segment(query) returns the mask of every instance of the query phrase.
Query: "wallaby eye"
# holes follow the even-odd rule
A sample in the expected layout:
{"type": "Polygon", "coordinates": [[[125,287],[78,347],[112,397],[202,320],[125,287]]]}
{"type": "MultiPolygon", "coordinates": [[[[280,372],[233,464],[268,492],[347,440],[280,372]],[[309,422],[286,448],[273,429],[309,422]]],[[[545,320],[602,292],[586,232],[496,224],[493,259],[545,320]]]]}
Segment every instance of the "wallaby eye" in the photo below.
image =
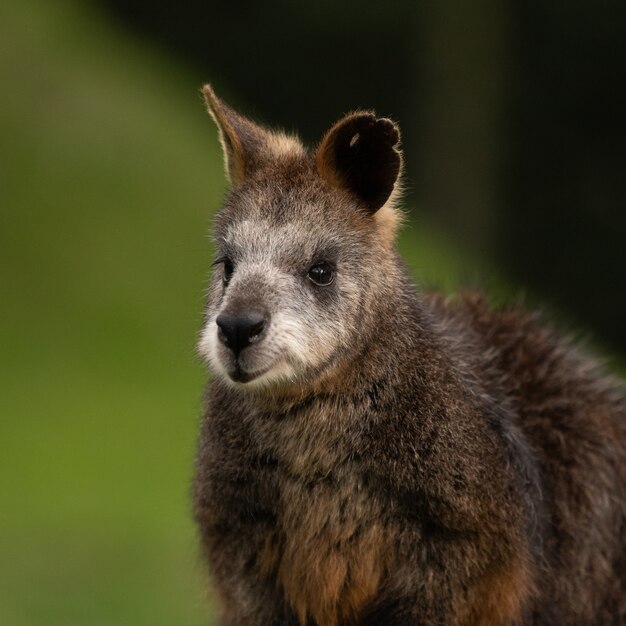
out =
{"type": "Polygon", "coordinates": [[[223,262],[223,283],[227,285],[231,278],[234,271],[234,267],[232,261],[226,257],[223,262]]]}
{"type": "Polygon", "coordinates": [[[230,280],[234,271],[234,266],[232,262],[229,258],[224,256],[216,259],[213,265],[222,265],[222,276],[223,284],[226,285],[230,280]]]}
{"type": "Polygon", "coordinates": [[[309,270],[308,276],[311,281],[318,285],[323,286],[330,285],[333,281],[335,273],[333,266],[326,262],[315,263],[309,270]]]}

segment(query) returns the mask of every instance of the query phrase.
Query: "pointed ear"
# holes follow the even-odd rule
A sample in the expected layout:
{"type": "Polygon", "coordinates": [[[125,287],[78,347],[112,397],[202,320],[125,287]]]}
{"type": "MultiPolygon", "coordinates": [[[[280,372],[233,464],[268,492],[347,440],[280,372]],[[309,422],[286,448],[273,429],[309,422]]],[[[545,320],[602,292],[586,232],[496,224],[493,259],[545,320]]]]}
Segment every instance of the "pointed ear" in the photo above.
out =
{"type": "Polygon", "coordinates": [[[331,184],[348,190],[356,196],[373,214],[385,204],[393,192],[402,168],[402,154],[399,148],[400,134],[398,126],[392,121],[386,118],[377,118],[373,112],[356,112],[345,117],[335,124],[325,135],[316,152],[316,161],[319,174],[331,184]]]}
{"type": "Polygon", "coordinates": [[[203,86],[202,90],[208,111],[218,126],[219,136],[224,155],[226,173],[232,185],[236,186],[242,183],[257,167],[262,156],[264,148],[271,136],[269,132],[233,110],[217,97],[211,86],[207,84],[203,86]]]}

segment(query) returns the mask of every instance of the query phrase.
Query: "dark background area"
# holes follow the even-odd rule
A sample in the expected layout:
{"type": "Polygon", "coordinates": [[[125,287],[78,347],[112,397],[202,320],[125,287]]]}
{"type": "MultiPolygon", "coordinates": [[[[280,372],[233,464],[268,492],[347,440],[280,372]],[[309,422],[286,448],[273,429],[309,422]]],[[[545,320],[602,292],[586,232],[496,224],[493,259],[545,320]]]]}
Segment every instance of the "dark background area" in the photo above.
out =
{"type": "Polygon", "coordinates": [[[485,258],[510,279],[569,316],[573,323],[593,329],[593,337],[626,351],[626,73],[626,4],[621,0],[480,0],[470,3],[447,0],[418,3],[409,0],[287,3],[276,1],[152,3],[147,0],[100,0],[112,15],[193,65],[249,114],[268,123],[299,131],[308,142],[315,142],[327,126],[342,113],[358,107],[371,107],[402,122],[408,166],[409,200],[413,213],[439,223],[463,246],[485,258]]]}

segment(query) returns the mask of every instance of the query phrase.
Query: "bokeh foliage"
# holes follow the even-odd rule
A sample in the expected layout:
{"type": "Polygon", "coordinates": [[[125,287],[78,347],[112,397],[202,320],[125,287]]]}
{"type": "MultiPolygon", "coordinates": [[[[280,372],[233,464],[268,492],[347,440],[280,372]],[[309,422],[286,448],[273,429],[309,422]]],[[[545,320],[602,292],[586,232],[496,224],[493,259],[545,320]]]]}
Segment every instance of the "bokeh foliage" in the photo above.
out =
{"type": "Polygon", "coordinates": [[[198,80],[105,23],[99,14],[76,3],[11,0],[0,8],[0,74],[4,86],[1,108],[0,185],[1,211],[0,243],[2,298],[0,333],[1,404],[0,437],[0,624],[11,626],[86,624],[207,624],[195,534],[189,515],[189,488],[202,375],[194,356],[195,333],[200,324],[202,293],[210,253],[207,239],[208,207],[217,205],[224,185],[216,140],[196,94],[198,80]]]}

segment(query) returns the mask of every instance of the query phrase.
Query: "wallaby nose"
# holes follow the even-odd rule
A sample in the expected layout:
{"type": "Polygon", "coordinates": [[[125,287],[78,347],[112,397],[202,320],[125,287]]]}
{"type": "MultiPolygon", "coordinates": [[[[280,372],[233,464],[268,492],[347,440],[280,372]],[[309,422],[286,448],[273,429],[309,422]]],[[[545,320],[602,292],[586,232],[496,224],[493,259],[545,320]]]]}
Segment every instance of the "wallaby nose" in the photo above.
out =
{"type": "Polygon", "coordinates": [[[216,319],[216,323],[218,327],[218,337],[221,342],[232,350],[237,355],[246,347],[259,338],[266,326],[266,319],[263,314],[256,312],[247,312],[247,313],[236,315],[225,313],[220,314],[216,319]]]}

